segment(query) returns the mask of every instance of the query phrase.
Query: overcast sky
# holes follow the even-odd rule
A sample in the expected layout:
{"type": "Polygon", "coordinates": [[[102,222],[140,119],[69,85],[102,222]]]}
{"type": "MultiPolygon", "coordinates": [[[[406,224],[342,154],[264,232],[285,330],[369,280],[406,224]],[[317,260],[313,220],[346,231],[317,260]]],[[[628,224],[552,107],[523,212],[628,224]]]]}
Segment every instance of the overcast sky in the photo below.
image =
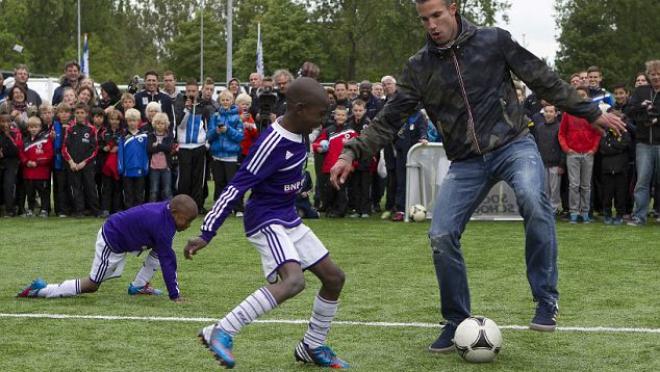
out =
{"type": "Polygon", "coordinates": [[[507,29],[517,41],[540,58],[546,57],[553,65],[558,45],[555,39],[558,34],[555,23],[555,12],[553,6],[555,0],[511,0],[511,8],[507,13],[509,17],[509,23],[507,24],[501,21],[496,25],[502,28],[507,29]]]}

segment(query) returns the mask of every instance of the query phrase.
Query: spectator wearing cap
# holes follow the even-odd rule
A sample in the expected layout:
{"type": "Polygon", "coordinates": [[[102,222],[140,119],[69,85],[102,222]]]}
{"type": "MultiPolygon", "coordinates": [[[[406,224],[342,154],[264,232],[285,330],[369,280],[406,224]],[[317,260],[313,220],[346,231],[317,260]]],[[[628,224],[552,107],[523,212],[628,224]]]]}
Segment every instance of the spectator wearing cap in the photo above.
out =
{"type": "Polygon", "coordinates": [[[366,115],[370,120],[374,118],[378,112],[382,109],[383,105],[382,101],[376,97],[372,93],[372,84],[368,81],[362,81],[359,86],[359,98],[366,103],[366,115]]]}
{"type": "Polygon", "coordinates": [[[26,103],[30,106],[38,107],[41,106],[42,100],[38,93],[28,87],[27,83],[29,78],[29,71],[27,65],[23,64],[18,64],[14,70],[15,85],[23,87],[25,91],[26,97],[25,96],[26,103]]]}
{"type": "Polygon", "coordinates": [[[53,105],[57,105],[62,101],[65,88],[69,87],[73,88],[74,92],[78,90],[80,84],[84,77],[80,73],[80,65],[75,61],[70,61],[65,64],[64,73],[60,80],[60,85],[55,91],[53,95],[52,102],[53,105]]]}

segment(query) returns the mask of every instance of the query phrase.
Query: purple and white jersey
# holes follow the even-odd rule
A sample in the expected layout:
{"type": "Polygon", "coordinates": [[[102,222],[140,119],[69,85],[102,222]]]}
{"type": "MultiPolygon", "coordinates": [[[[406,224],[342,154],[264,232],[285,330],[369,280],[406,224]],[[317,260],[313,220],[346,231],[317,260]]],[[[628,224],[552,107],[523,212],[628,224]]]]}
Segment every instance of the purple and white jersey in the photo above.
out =
{"type": "Polygon", "coordinates": [[[169,208],[169,201],[162,202],[143,204],[112,215],[107,219],[102,228],[103,238],[112,252],[120,253],[140,251],[150,248],[157,253],[163,276],[170,298],[179,298],[179,292],[177,280],[177,265],[176,254],[172,248],[172,244],[176,231],[176,225],[169,208]]]}
{"type": "Polygon", "coordinates": [[[270,224],[280,224],[288,228],[295,227],[302,222],[295,209],[295,198],[303,183],[303,169],[307,155],[307,149],[302,135],[289,132],[280,125],[280,118],[262,133],[258,140],[253,144],[248,155],[231,181],[223,191],[209,213],[205,216],[201,229],[201,238],[208,242],[214,237],[218,229],[232,210],[237,201],[241,199],[244,193],[251,189],[252,193],[245,207],[244,224],[246,235],[250,236],[263,227],[270,224]]]}

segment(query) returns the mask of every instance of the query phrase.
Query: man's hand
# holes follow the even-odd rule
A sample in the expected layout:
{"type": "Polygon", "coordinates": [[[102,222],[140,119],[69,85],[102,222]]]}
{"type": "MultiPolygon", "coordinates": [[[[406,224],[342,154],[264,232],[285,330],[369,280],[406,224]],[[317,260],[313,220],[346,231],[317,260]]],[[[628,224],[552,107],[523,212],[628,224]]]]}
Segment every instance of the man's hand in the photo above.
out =
{"type": "Polygon", "coordinates": [[[340,157],[332,168],[330,174],[331,174],[330,179],[331,184],[338,190],[347,181],[348,177],[353,170],[352,162],[340,157]]]}
{"type": "Polygon", "coordinates": [[[196,238],[189,239],[184,249],[184,255],[186,259],[192,259],[192,255],[193,257],[197,252],[199,250],[205,247],[208,243],[200,237],[196,237],[196,238]]]}
{"type": "Polygon", "coordinates": [[[592,126],[596,129],[604,136],[606,129],[612,129],[619,137],[623,133],[627,132],[626,125],[624,121],[614,114],[608,113],[603,113],[597,120],[592,123],[592,126]]]}

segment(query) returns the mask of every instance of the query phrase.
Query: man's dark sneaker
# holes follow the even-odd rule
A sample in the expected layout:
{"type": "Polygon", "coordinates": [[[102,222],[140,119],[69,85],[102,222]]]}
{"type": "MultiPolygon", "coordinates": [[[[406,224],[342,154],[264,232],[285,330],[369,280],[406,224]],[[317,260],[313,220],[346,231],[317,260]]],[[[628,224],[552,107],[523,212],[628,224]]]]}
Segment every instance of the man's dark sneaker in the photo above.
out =
{"type": "Polygon", "coordinates": [[[443,328],[442,332],[434,343],[429,346],[428,351],[435,353],[446,353],[455,351],[454,337],[457,327],[457,326],[451,323],[446,323],[443,328]]]}
{"type": "Polygon", "coordinates": [[[535,315],[529,326],[529,328],[533,330],[547,332],[551,332],[555,330],[557,323],[557,319],[559,311],[558,305],[555,303],[539,302],[537,306],[535,315]]]}

